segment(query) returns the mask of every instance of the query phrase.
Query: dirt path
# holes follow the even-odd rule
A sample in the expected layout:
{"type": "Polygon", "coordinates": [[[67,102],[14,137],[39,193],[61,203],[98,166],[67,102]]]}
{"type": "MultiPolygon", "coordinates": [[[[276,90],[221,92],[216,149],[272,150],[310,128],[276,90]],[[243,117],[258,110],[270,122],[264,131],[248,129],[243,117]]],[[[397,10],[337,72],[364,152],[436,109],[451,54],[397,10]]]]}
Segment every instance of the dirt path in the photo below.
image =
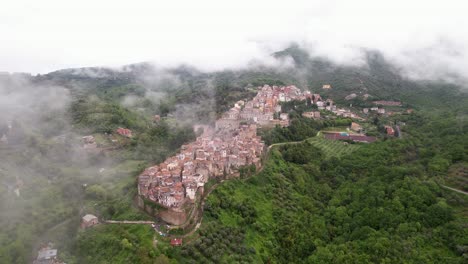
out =
{"type": "Polygon", "coordinates": [[[468,195],[468,192],[463,191],[450,187],[443,185],[439,185],[442,187],[446,189],[450,190],[466,195],[468,195]]]}
{"type": "Polygon", "coordinates": [[[132,221],[124,220],[120,221],[112,220],[107,220],[103,222],[107,224],[155,224],[155,222],[153,221],[132,221]]]}
{"type": "MultiPolygon", "coordinates": [[[[293,144],[298,144],[303,143],[308,139],[304,139],[306,140],[300,141],[288,142],[276,143],[269,146],[267,151],[269,151],[272,147],[284,145],[293,144]]],[[[266,154],[268,154],[267,152],[266,154]]]]}
{"type": "Polygon", "coordinates": [[[320,136],[321,132],[320,130],[315,137],[310,137],[305,139],[301,141],[295,141],[287,142],[275,143],[271,145],[267,148],[267,152],[266,155],[267,155],[271,148],[277,146],[293,144],[298,144],[307,142],[310,139],[320,136]]]}

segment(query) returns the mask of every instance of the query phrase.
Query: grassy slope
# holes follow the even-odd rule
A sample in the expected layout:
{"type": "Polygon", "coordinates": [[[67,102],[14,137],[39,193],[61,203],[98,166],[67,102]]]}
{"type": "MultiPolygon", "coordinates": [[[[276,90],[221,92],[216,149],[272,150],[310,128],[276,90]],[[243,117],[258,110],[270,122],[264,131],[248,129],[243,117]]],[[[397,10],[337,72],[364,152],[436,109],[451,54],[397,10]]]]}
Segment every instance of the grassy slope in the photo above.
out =
{"type": "Polygon", "coordinates": [[[321,149],[326,157],[328,158],[333,157],[340,157],[344,155],[348,154],[358,149],[360,145],[358,144],[350,144],[343,142],[339,141],[327,140],[322,136],[318,136],[312,138],[308,140],[308,142],[317,147],[321,149]]]}

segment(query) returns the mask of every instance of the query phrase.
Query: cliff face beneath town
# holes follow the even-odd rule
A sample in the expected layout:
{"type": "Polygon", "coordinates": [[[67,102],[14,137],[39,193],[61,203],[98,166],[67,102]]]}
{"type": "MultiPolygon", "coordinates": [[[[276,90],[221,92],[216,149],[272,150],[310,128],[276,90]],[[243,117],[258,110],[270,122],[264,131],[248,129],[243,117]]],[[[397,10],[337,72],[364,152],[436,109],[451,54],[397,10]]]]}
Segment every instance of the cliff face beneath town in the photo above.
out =
{"type": "MultiPolygon", "coordinates": [[[[215,123],[214,127],[203,126],[203,133],[193,142],[182,146],[180,152],[176,155],[168,158],[161,164],[147,168],[138,178],[138,193],[141,198],[155,203],[171,212],[167,213],[153,212],[159,214],[165,220],[171,223],[178,224],[185,219],[185,213],[195,202],[198,196],[202,193],[203,187],[211,177],[219,178],[234,174],[242,167],[252,165],[259,169],[261,165],[261,156],[264,151],[265,145],[261,138],[256,134],[259,126],[289,125],[288,115],[280,115],[281,109],[280,102],[285,102],[293,100],[305,100],[313,97],[310,92],[301,92],[296,86],[264,86],[259,88],[257,95],[250,101],[239,101],[219,119],[215,123]]],[[[140,206],[145,207],[144,203],[140,201],[140,206]]]]}

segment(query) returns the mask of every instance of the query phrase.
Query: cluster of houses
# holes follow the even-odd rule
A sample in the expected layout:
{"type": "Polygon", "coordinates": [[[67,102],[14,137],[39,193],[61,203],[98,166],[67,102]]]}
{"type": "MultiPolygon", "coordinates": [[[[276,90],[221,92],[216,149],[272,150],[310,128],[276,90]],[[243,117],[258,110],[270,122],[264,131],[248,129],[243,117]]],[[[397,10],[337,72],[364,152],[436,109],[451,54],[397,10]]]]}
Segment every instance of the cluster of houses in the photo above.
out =
{"type": "Polygon", "coordinates": [[[264,144],[256,133],[257,127],[254,123],[249,125],[241,125],[236,128],[221,128],[213,133],[203,133],[195,142],[182,146],[180,151],[176,156],[170,157],[160,164],[146,169],[139,177],[138,193],[151,200],[169,208],[180,208],[186,201],[194,201],[199,188],[204,186],[210,177],[217,177],[229,174],[241,166],[252,164],[260,167],[260,157],[264,148],[264,144]]]}
{"type": "MultiPolygon", "coordinates": [[[[309,91],[303,92],[295,86],[275,86],[263,85],[253,99],[249,101],[239,101],[216,121],[214,127],[203,126],[203,134],[197,137],[196,141],[182,146],[180,152],[176,155],[168,158],[160,164],[148,168],[138,176],[138,195],[176,212],[183,212],[183,205],[193,203],[196,199],[198,193],[203,191],[204,185],[210,178],[231,175],[237,172],[240,167],[250,165],[261,166],[261,157],[265,146],[261,139],[256,133],[258,126],[289,126],[289,115],[281,112],[281,102],[286,102],[294,100],[309,102],[316,105],[319,111],[305,112],[302,116],[316,119],[320,119],[320,110],[328,110],[339,116],[363,119],[349,110],[338,108],[331,99],[323,100],[319,94],[313,94],[309,91]]],[[[374,142],[376,138],[363,135],[354,135],[335,133],[325,134],[326,138],[334,140],[350,140],[358,142],[374,142]]],[[[359,124],[353,123],[351,129],[359,133],[363,129],[359,124]]],[[[126,136],[132,136],[127,131],[119,128],[117,133],[126,136]]],[[[330,85],[324,85],[323,89],[331,89],[330,85]]],[[[155,117],[156,122],[160,117],[155,117]]]]}
{"type": "Polygon", "coordinates": [[[317,106],[318,110],[326,110],[331,112],[338,116],[349,118],[362,119],[361,117],[351,111],[351,110],[343,108],[338,108],[331,99],[323,100],[319,97],[319,98],[320,99],[315,102],[314,102],[317,106]]]}
{"type": "Polygon", "coordinates": [[[261,155],[264,150],[264,144],[259,136],[256,135],[257,128],[257,124],[244,124],[237,127],[219,128],[215,131],[205,132],[193,142],[182,146],[180,152],[175,156],[170,157],[161,164],[147,168],[144,172],[139,175],[138,182],[138,193],[150,200],[175,211],[179,211],[184,204],[194,202],[198,191],[203,191],[203,187],[210,177],[218,177],[230,174],[234,172],[241,166],[253,164],[258,167],[261,165],[261,155]]]}
{"type": "Polygon", "coordinates": [[[302,115],[303,117],[315,119],[320,119],[320,111],[312,111],[310,112],[303,112],[302,115]]]}
{"type": "MultiPolygon", "coordinates": [[[[313,94],[312,97],[312,102],[317,105],[318,110],[326,110],[331,112],[338,116],[341,116],[347,118],[351,118],[358,119],[362,120],[362,118],[348,109],[343,108],[339,108],[335,105],[333,100],[329,99],[325,100],[322,99],[319,94],[313,94]]],[[[304,117],[315,118],[320,118],[320,112],[307,112],[303,114],[304,117]]]]}
{"type": "Polygon", "coordinates": [[[370,108],[363,108],[363,112],[364,114],[368,114],[372,112],[376,113],[380,115],[387,115],[387,116],[395,114],[401,112],[386,111],[386,109],[380,106],[402,106],[402,103],[398,101],[374,101],[373,104],[378,105],[370,108]]]}
{"type": "Polygon", "coordinates": [[[364,114],[368,114],[370,112],[375,112],[379,114],[383,114],[382,115],[386,113],[385,109],[383,108],[376,107],[373,107],[369,108],[363,108],[363,112],[364,114]]]}
{"type": "Polygon", "coordinates": [[[348,109],[340,108],[336,108],[331,111],[332,112],[338,116],[344,117],[347,118],[351,118],[356,119],[363,120],[363,118],[352,112],[348,109]]]}
{"type": "Polygon", "coordinates": [[[176,156],[170,157],[161,164],[147,168],[138,178],[138,191],[140,195],[169,209],[179,212],[184,204],[194,202],[198,191],[203,191],[203,187],[210,177],[218,177],[236,173],[239,167],[249,165],[261,166],[261,156],[265,147],[264,143],[256,133],[258,126],[276,125],[289,126],[288,114],[281,114],[281,107],[280,102],[287,102],[293,100],[304,100],[308,98],[318,101],[320,95],[313,95],[309,92],[303,92],[295,86],[272,86],[264,85],[253,99],[247,102],[239,101],[216,122],[214,129],[205,127],[202,135],[198,137],[195,142],[182,146],[180,151],[176,156]]]}
{"type": "Polygon", "coordinates": [[[306,98],[311,98],[315,96],[308,91],[303,92],[295,86],[274,86],[264,85],[253,99],[247,102],[241,101],[237,102],[234,107],[224,114],[222,118],[216,122],[216,127],[236,127],[240,121],[249,121],[264,126],[270,126],[279,125],[284,127],[289,125],[289,118],[287,114],[281,112],[281,107],[280,102],[288,102],[294,100],[306,100],[306,98]]]}
{"type": "MultiPolygon", "coordinates": [[[[82,149],[86,150],[89,153],[97,153],[106,149],[102,145],[98,145],[97,141],[96,143],[96,138],[92,135],[82,136],[81,141],[82,145],[82,149]]],[[[132,130],[125,128],[120,127],[115,130],[115,133],[123,137],[129,138],[133,138],[133,134],[132,130]]],[[[115,137],[110,137],[111,141],[114,143],[118,141],[115,137]]]]}

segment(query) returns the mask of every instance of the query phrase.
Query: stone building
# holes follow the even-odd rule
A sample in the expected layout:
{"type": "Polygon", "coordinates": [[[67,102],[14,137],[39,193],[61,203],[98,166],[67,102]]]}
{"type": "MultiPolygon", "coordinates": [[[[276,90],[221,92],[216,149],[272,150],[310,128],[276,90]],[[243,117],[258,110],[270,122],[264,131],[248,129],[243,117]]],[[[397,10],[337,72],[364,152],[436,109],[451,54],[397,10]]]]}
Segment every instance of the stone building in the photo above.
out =
{"type": "Polygon", "coordinates": [[[91,214],[86,214],[86,215],[82,217],[81,226],[81,228],[87,228],[95,225],[99,223],[98,218],[95,216],[91,214]]]}

